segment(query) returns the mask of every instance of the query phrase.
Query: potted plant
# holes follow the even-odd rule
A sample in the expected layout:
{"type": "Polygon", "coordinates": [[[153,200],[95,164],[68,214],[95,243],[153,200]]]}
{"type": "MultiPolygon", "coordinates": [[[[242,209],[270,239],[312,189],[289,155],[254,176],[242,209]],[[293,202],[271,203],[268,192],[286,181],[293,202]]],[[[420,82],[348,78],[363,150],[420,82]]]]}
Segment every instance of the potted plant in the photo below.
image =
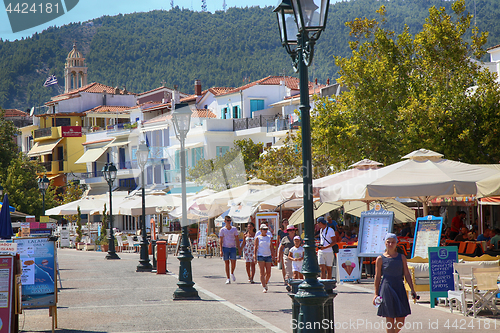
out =
{"type": "Polygon", "coordinates": [[[100,235],[96,241],[96,244],[100,245],[101,251],[104,252],[108,252],[109,246],[107,238],[107,226],[108,216],[106,212],[106,204],[104,204],[103,217],[103,218],[100,235]]]}
{"type": "Polygon", "coordinates": [[[76,233],[77,231],[77,236],[75,240],[75,246],[77,250],[82,250],[84,246],[84,244],[82,241],[83,231],[82,233],[81,216],[81,211],[79,205],[77,208],[77,226],[76,233]]]}

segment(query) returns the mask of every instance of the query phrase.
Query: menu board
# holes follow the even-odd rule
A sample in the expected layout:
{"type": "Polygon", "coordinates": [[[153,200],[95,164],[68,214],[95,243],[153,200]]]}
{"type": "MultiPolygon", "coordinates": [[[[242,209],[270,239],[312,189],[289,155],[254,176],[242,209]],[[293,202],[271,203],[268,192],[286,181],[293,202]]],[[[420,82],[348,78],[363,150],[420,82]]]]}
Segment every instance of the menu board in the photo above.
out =
{"type": "Polygon", "coordinates": [[[394,218],[394,212],[383,210],[378,203],[373,210],[361,212],[359,235],[358,236],[358,255],[361,257],[377,257],[385,252],[385,243],[384,238],[386,234],[392,231],[392,226],[394,218]]]}
{"type": "Polygon", "coordinates": [[[199,224],[198,243],[198,247],[201,248],[205,248],[207,244],[208,224],[208,222],[200,222],[199,224]]]}
{"type": "Polygon", "coordinates": [[[55,252],[55,241],[50,241],[46,238],[18,238],[13,240],[17,245],[18,252],[20,256],[22,267],[22,308],[27,308],[48,307],[56,305],[55,252]]]}
{"type": "Polygon", "coordinates": [[[414,235],[414,240],[412,252],[412,258],[418,256],[423,258],[427,258],[428,252],[428,247],[436,247],[440,245],[441,232],[443,221],[443,217],[436,217],[431,215],[427,215],[429,216],[419,218],[418,217],[414,235]]]}
{"type": "Polygon", "coordinates": [[[431,308],[433,308],[435,304],[434,299],[441,297],[447,297],[448,290],[454,290],[454,278],[453,274],[454,272],[453,263],[456,263],[458,258],[458,248],[455,246],[451,246],[447,247],[428,247],[430,288],[431,304],[431,308]]]}

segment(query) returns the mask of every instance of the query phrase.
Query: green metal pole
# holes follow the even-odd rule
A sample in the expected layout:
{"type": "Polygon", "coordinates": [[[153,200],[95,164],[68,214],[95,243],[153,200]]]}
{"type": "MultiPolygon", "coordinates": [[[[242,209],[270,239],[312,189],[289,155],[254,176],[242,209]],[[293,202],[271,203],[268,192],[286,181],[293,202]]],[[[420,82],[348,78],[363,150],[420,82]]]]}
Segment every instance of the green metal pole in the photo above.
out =
{"type": "Polygon", "coordinates": [[[323,285],[318,280],[320,270],[315,249],[312,183],[312,164],[310,130],[310,115],[308,69],[304,61],[303,51],[308,40],[308,34],[303,32],[298,40],[298,48],[297,48],[299,64],[300,105],[301,117],[303,173],[304,226],[305,232],[304,243],[304,259],[302,269],[305,280],[299,286],[295,298],[300,304],[300,312],[298,322],[298,332],[318,332],[317,325],[321,325],[324,316],[323,307],[328,297],[323,285]]]}
{"type": "Polygon", "coordinates": [[[143,167],[141,171],[142,191],[142,222],[141,229],[142,239],[140,253],[140,257],[139,264],[136,269],[136,272],[152,272],[152,265],[150,264],[148,243],[146,227],[145,216],[145,192],[144,171],[143,167]]]}
{"type": "Polygon", "coordinates": [[[180,261],[178,281],[178,287],[174,292],[173,296],[174,300],[200,299],[197,291],[193,286],[195,284],[192,279],[192,269],[191,262],[193,258],[191,251],[189,249],[190,245],[188,237],[187,214],[186,182],[186,177],[185,140],[185,136],[181,135],[180,139],[181,149],[180,155],[182,192],[182,219],[181,223],[182,227],[182,237],[178,259],[180,261]]]}
{"type": "Polygon", "coordinates": [[[115,250],[114,236],[113,229],[113,224],[112,203],[112,182],[110,181],[108,182],[109,188],[109,199],[110,203],[109,208],[110,206],[109,212],[110,216],[109,217],[110,224],[108,242],[108,252],[105,258],[109,260],[110,259],[120,259],[115,250]]]}

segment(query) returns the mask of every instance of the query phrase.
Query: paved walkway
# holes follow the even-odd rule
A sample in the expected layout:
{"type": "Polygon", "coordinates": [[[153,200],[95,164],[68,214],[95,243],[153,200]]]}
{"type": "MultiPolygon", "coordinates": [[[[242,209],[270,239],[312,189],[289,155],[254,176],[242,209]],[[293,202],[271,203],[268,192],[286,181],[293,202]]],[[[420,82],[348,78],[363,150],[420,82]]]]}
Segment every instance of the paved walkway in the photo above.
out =
{"type": "MultiPolygon", "coordinates": [[[[269,293],[263,294],[260,284],[248,284],[243,260],[238,260],[236,274],[237,282],[226,286],[222,260],[218,258],[195,258],[192,263],[195,286],[202,300],[198,301],[172,301],[172,295],[177,286],[178,260],[170,255],[167,268],[174,274],[162,275],[135,272],[139,257],[137,253],[119,253],[121,260],[106,261],[102,252],[85,252],[67,249],[58,250],[60,273],[63,286],[59,293],[58,308],[58,332],[238,332],[291,332],[291,301],[281,281],[281,272],[273,267],[269,293]]],[[[376,314],[375,308],[371,305],[373,282],[367,281],[360,284],[344,284],[337,287],[338,296],[335,300],[335,318],[336,332],[384,332],[383,322],[376,314]]],[[[465,317],[442,306],[430,310],[428,295],[422,294],[421,304],[412,304],[412,313],[403,332],[498,332],[500,328],[500,316],[480,319],[465,317]]],[[[50,332],[51,322],[47,309],[27,310],[20,317],[21,332],[50,332]]]]}

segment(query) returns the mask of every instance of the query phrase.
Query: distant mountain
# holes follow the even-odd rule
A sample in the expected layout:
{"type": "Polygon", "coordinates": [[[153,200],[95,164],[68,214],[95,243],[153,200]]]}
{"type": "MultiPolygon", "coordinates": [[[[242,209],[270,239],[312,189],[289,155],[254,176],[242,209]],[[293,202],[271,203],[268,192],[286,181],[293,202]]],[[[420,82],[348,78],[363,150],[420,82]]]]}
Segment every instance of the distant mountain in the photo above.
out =
{"type": "MultiPolygon", "coordinates": [[[[201,79],[203,89],[215,86],[237,86],[270,75],[293,75],[290,58],[280,44],[277,22],[272,7],[233,8],[212,13],[184,10],[177,7],[169,11],[157,11],[97,18],[91,21],[50,28],[28,39],[12,42],[0,41],[0,106],[4,108],[15,108],[23,110],[42,103],[59,92],[64,85],[63,71],[66,57],[75,42],[86,58],[89,82],[95,81],[112,86],[126,87],[127,91],[142,92],[160,86],[162,82],[171,87],[177,84],[184,93],[194,93],[194,79],[201,79]],[[43,83],[50,74],[56,74],[60,85],[43,88],[43,83]]],[[[334,56],[349,56],[349,30],[344,23],[358,17],[377,18],[376,10],[383,4],[387,10],[387,27],[400,32],[406,23],[413,34],[421,30],[431,6],[442,6],[450,10],[452,2],[441,0],[351,0],[331,4],[327,28],[316,45],[314,62],[309,72],[311,80],[317,77],[321,84],[336,77],[337,69],[334,64],[334,56]]],[[[466,0],[467,10],[472,13],[476,12],[477,24],[481,31],[489,31],[488,46],[500,44],[500,7],[497,0],[466,0]]]]}

